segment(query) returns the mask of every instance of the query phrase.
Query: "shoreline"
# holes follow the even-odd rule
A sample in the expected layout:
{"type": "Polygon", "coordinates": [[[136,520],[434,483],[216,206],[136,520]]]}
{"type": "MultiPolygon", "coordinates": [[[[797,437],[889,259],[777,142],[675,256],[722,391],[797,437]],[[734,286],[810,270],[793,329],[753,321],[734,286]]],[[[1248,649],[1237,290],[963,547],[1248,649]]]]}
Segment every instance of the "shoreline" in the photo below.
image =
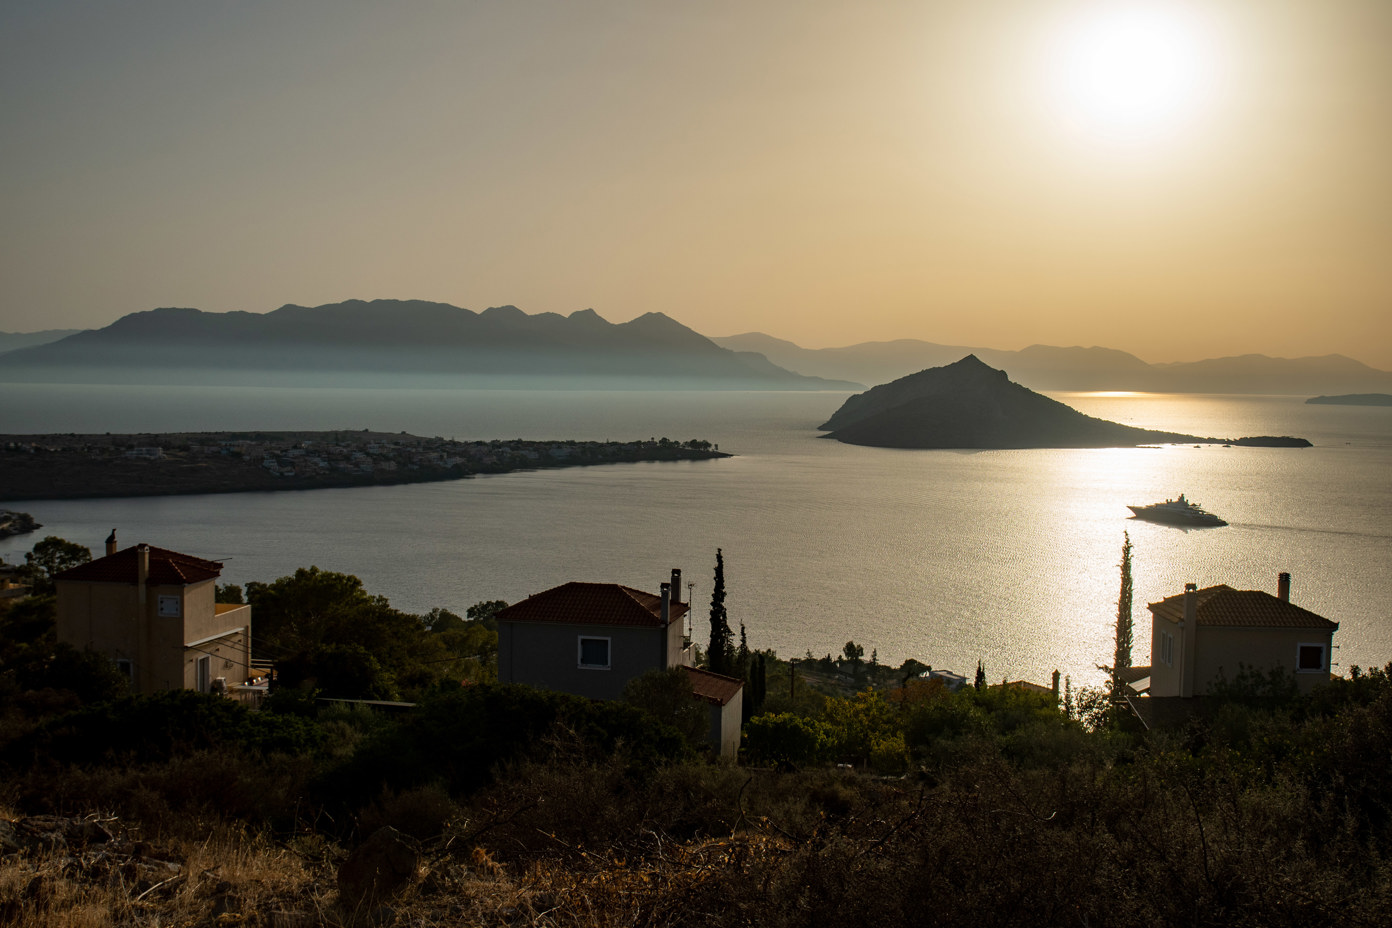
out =
{"type": "Polygon", "coordinates": [[[487,474],[605,464],[731,458],[700,439],[681,442],[666,439],[623,442],[506,440],[466,441],[382,432],[335,430],[331,431],[256,431],[173,433],[0,435],[0,468],[6,475],[0,502],[170,496],[332,489],[447,481],[487,474]]]}

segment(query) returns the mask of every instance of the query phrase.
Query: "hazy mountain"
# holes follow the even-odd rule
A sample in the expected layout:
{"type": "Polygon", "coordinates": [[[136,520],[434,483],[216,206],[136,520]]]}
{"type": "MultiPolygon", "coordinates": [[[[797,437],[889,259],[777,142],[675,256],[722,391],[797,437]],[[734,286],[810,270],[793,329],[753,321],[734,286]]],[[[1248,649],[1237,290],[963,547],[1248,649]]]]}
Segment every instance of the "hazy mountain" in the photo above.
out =
{"type": "Polygon", "coordinates": [[[10,351],[44,344],[59,340],[83,330],[75,329],[53,329],[27,333],[14,333],[0,332],[0,354],[10,351]]]}
{"type": "Polygon", "coordinates": [[[1104,348],[1033,346],[1017,351],[940,344],[908,339],[885,342],[869,342],[840,348],[809,349],[758,332],[711,339],[728,349],[761,351],[775,364],[804,374],[860,381],[868,384],[885,383],[923,369],[945,364],[971,353],[989,365],[1010,370],[1018,383],[1036,390],[1115,390],[1192,393],[1249,393],[1302,394],[1392,391],[1392,372],[1380,371],[1339,354],[1316,358],[1280,359],[1257,355],[1168,364],[1149,364],[1126,352],[1104,348]]]}
{"type": "Polygon", "coordinates": [[[1170,383],[1186,385],[1184,390],[1174,386],[1169,392],[1301,394],[1371,392],[1392,392],[1392,373],[1376,370],[1353,359],[1340,355],[1286,359],[1250,354],[1241,356],[1152,366],[1170,383]]]}
{"type": "Polygon", "coordinates": [[[695,388],[776,389],[856,389],[859,385],[803,376],[781,369],[762,356],[727,350],[659,312],[614,325],[588,309],[565,316],[553,313],[530,315],[513,306],[494,307],[478,313],[446,304],[421,301],[351,301],[314,307],[287,305],[269,313],[210,313],[188,308],[164,308],[126,315],[105,328],[79,332],[61,340],[0,355],[0,379],[105,382],[232,382],[283,383],[301,380],[362,383],[445,378],[515,387],[539,380],[546,387],[583,381],[586,385],[616,387],[658,384],[695,388]]]}
{"type": "Polygon", "coordinates": [[[971,354],[955,363],[915,373],[851,397],[820,428],[829,432],[826,437],[853,444],[914,449],[950,448],[983,449],[1135,446],[1139,444],[1197,441],[1194,436],[1141,429],[1093,418],[1011,381],[1005,372],[992,368],[971,354]]]}

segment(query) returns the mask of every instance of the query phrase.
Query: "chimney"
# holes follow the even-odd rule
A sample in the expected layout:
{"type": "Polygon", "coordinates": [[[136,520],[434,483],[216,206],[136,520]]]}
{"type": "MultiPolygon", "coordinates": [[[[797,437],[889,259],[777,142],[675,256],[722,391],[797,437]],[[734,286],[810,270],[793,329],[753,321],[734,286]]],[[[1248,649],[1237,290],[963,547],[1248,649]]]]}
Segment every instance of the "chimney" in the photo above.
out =
{"type": "Polygon", "coordinates": [[[114,555],[117,551],[116,529],[114,527],[110,534],[105,540],[105,552],[107,556],[114,555]]]}
{"type": "Polygon", "coordinates": [[[672,595],[672,601],[675,603],[682,603],[681,570],[675,568],[671,570],[671,579],[670,583],[672,595]]]}
{"type": "Polygon", "coordinates": [[[1052,693],[1054,701],[1057,704],[1060,698],[1060,671],[1056,669],[1053,671],[1052,678],[1052,693]]]}
{"type": "Polygon", "coordinates": [[[140,545],[137,550],[137,573],[138,601],[143,606],[146,601],[147,592],[146,588],[149,574],[149,545],[140,545]]]}
{"type": "Polygon", "coordinates": [[[1184,591],[1184,605],[1183,620],[1187,628],[1192,628],[1196,620],[1197,596],[1197,585],[1194,583],[1186,583],[1184,591]]]}
{"type": "Polygon", "coordinates": [[[670,621],[671,586],[668,582],[660,584],[661,608],[660,616],[663,625],[666,626],[670,621]]]}
{"type": "Polygon", "coordinates": [[[1290,592],[1291,574],[1287,572],[1279,572],[1278,577],[1277,598],[1284,602],[1290,602],[1290,592]]]}

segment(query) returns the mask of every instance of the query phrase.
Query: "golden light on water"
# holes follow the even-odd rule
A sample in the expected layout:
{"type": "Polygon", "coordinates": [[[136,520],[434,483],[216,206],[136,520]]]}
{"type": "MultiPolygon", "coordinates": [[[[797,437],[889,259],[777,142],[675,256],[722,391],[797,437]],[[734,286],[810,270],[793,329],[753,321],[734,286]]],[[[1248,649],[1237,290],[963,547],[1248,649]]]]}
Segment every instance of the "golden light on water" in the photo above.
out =
{"type": "Polygon", "coordinates": [[[1075,394],[1080,397],[1103,398],[1124,398],[1145,396],[1149,394],[1142,391],[1089,391],[1075,394]]]}

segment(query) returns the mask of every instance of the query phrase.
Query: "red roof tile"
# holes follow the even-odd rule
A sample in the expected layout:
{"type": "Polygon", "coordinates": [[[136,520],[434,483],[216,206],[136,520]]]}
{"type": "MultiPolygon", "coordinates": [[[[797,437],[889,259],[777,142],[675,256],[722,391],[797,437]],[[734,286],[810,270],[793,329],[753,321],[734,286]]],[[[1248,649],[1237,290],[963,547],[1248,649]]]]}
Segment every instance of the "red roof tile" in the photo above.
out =
{"type": "Polygon", "coordinates": [[[725,706],[738,694],[744,685],[742,680],[718,674],[707,670],[688,667],[682,667],[687,673],[692,686],[694,696],[699,699],[718,706],[725,706]]]}
{"type": "MultiPolygon", "coordinates": [[[[1337,629],[1339,624],[1264,591],[1234,589],[1222,584],[1196,591],[1196,619],[1198,625],[1232,627],[1271,627],[1337,629]]],[[[1177,594],[1147,606],[1155,615],[1179,623],[1184,617],[1184,594],[1177,594]]]]}
{"type": "MultiPolygon", "coordinates": [[[[618,584],[570,582],[530,597],[500,611],[496,617],[499,622],[528,622],[665,628],[661,618],[661,597],[618,584]]],[[[690,607],[684,603],[671,603],[668,624],[685,616],[690,607]]]]}
{"type": "MultiPolygon", "coordinates": [[[[148,545],[149,557],[148,585],[185,585],[219,577],[223,565],[215,562],[148,545]]],[[[137,584],[138,580],[138,550],[140,546],[136,545],[56,574],[54,580],[65,580],[137,584]]]]}

